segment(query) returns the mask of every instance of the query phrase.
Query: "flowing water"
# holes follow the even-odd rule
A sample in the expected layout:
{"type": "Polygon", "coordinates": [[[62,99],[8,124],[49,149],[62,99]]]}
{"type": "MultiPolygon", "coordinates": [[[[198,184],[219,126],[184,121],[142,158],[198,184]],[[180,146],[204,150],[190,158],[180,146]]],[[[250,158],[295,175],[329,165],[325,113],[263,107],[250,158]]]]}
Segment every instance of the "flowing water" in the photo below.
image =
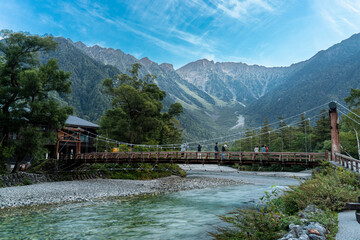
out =
{"type": "Polygon", "coordinates": [[[217,216],[226,214],[235,209],[253,205],[263,195],[264,191],[271,191],[271,186],[284,187],[290,184],[297,184],[297,180],[286,178],[263,177],[233,173],[222,173],[196,172],[189,175],[203,175],[220,176],[245,181],[252,184],[211,188],[178,192],[153,196],[134,197],[125,199],[109,199],[101,201],[82,203],[75,203],[56,206],[37,207],[36,209],[26,209],[14,210],[0,217],[0,239],[183,239],[212,239],[208,232],[215,232],[215,226],[220,226],[224,224],[217,216]]]}

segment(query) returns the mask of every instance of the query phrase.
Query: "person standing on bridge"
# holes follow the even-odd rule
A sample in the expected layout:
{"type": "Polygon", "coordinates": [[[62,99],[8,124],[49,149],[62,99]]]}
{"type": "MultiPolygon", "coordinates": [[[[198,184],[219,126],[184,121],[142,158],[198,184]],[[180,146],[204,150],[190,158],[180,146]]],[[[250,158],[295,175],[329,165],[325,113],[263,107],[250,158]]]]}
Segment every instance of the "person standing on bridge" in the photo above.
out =
{"type": "Polygon", "coordinates": [[[266,152],[266,147],[263,145],[262,144],[261,152],[266,152]]]}
{"type": "Polygon", "coordinates": [[[254,152],[259,152],[259,147],[257,145],[254,149],[254,152]]]}
{"type": "Polygon", "coordinates": [[[198,159],[201,159],[201,151],[202,147],[199,143],[197,148],[198,150],[198,154],[197,152],[198,156],[197,154],[198,159]]]}
{"type": "Polygon", "coordinates": [[[222,153],[221,160],[224,160],[225,158],[225,154],[227,146],[225,143],[222,147],[222,153]]]}
{"type": "Polygon", "coordinates": [[[184,142],[181,146],[181,158],[184,158],[184,153],[186,150],[186,145],[184,142]]]}
{"type": "Polygon", "coordinates": [[[214,148],[215,152],[215,159],[219,158],[218,157],[219,147],[218,146],[218,142],[216,142],[216,144],[214,148]]]}

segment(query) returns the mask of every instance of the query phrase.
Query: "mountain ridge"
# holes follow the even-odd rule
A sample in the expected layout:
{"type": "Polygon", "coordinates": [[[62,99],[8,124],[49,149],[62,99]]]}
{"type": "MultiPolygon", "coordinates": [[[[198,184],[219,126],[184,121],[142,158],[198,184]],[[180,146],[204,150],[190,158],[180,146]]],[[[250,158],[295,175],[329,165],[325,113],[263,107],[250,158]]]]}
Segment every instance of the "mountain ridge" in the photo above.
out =
{"type": "Polygon", "coordinates": [[[121,73],[126,73],[133,63],[139,63],[143,66],[140,70],[140,75],[152,74],[157,76],[156,82],[161,89],[167,92],[164,104],[165,108],[175,101],[179,102],[185,107],[185,113],[179,118],[181,125],[185,128],[184,134],[186,141],[219,136],[239,130],[244,126],[237,125],[239,120],[245,117],[245,125],[249,127],[261,124],[266,116],[270,121],[280,116],[284,117],[304,111],[313,106],[334,99],[340,101],[349,94],[350,87],[359,87],[360,65],[360,34],[356,34],[325,50],[319,52],[309,59],[286,67],[268,67],[237,62],[215,62],[204,58],[187,64],[175,70],[172,64],[168,63],[157,64],[146,57],[139,59],[118,49],[106,48],[97,45],[88,47],[81,42],[72,42],[71,39],[55,38],[60,43],[57,52],[53,54],[55,58],[59,57],[59,65],[67,71],[72,71],[74,80],[73,89],[75,93],[71,96],[69,103],[75,102],[77,112],[88,120],[97,121],[103,112],[110,107],[108,98],[102,92],[101,87],[103,79],[121,73]],[[76,94],[92,93],[96,90],[93,97],[99,102],[93,104],[99,113],[93,115],[90,108],[81,107],[81,101],[85,104],[94,99],[81,100],[76,94]],[[96,77],[92,76],[92,82],[87,82],[93,89],[80,84],[85,82],[84,71],[95,72],[96,77]],[[68,58],[78,58],[83,62],[84,66],[75,61],[69,60],[73,65],[67,64],[68,58]]]}

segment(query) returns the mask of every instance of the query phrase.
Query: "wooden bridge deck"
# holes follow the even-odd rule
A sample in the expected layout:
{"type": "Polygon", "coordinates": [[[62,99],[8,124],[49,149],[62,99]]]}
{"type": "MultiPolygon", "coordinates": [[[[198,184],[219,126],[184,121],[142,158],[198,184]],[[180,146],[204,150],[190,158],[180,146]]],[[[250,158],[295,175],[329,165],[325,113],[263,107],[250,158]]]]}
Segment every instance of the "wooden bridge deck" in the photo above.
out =
{"type": "Polygon", "coordinates": [[[328,160],[328,152],[323,153],[319,153],[279,152],[256,153],[254,152],[227,152],[222,155],[222,153],[208,152],[183,152],[185,153],[173,151],[175,152],[130,152],[108,153],[104,152],[98,153],[93,153],[79,154],[71,156],[65,156],[64,160],[73,160],[79,163],[124,163],[128,164],[133,163],[151,163],[155,164],[162,163],[189,164],[208,164],[231,165],[237,164],[242,165],[250,165],[254,164],[267,165],[279,164],[284,165],[307,165],[314,166],[319,165],[320,160],[328,160]]]}

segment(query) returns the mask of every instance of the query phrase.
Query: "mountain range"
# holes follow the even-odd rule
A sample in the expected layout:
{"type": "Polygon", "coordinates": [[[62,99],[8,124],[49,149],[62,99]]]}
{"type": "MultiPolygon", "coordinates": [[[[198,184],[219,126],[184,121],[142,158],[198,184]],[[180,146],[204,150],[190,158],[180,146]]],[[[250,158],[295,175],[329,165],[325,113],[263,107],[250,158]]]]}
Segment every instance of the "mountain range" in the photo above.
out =
{"type": "Polygon", "coordinates": [[[56,52],[41,55],[41,60],[45,61],[50,58],[57,58],[60,69],[71,72],[72,92],[68,98],[61,96],[56,96],[61,102],[74,106],[75,114],[89,121],[98,122],[100,118],[110,106],[110,99],[102,90],[102,83],[104,79],[111,78],[120,73],[126,73],[133,63],[139,63],[143,66],[140,70],[141,77],[149,73],[157,76],[156,81],[159,87],[167,93],[167,98],[163,102],[165,109],[173,102],[180,102],[186,111],[178,118],[184,130],[184,139],[188,141],[211,138],[239,131],[245,127],[259,126],[267,117],[270,122],[275,120],[280,116],[285,118],[299,113],[333,100],[343,102],[344,97],[348,96],[351,88],[360,88],[360,34],[356,34],[351,37],[317,54],[308,60],[285,67],[268,67],[231,62],[215,62],[204,59],[192,62],[176,70],[168,63],[158,64],[147,58],[138,59],[117,49],[105,48],[96,45],[89,47],[81,42],[76,42],[60,37],[54,39],[59,43],[56,52]]]}

